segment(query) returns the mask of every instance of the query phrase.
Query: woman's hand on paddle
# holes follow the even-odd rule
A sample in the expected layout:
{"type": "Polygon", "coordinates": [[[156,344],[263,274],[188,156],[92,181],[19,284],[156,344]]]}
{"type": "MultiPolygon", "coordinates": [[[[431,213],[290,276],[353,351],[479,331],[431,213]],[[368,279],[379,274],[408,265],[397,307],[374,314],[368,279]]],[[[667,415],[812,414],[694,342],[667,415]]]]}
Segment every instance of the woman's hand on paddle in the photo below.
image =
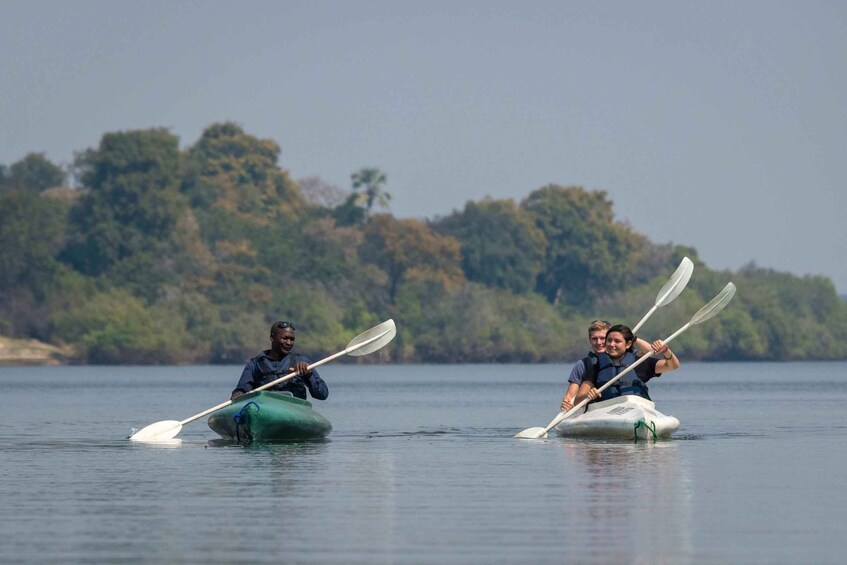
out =
{"type": "Polygon", "coordinates": [[[589,391],[588,390],[587,397],[591,400],[595,400],[599,398],[600,398],[601,394],[597,388],[592,387],[589,391]]]}
{"type": "Polygon", "coordinates": [[[562,412],[563,411],[568,411],[573,408],[573,403],[572,399],[565,398],[564,397],[560,407],[562,412]]]}
{"type": "Polygon", "coordinates": [[[669,350],[669,346],[664,343],[664,342],[660,339],[654,341],[651,345],[654,354],[659,355],[664,355],[665,352],[669,350]]]}
{"type": "Polygon", "coordinates": [[[670,349],[668,345],[661,340],[656,340],[652,345],[655,354],[661,356],[657,364],[656,369],[658,373],[664,373],[678,369],[680,365],[679,359],[675,355],[670,349]]]}

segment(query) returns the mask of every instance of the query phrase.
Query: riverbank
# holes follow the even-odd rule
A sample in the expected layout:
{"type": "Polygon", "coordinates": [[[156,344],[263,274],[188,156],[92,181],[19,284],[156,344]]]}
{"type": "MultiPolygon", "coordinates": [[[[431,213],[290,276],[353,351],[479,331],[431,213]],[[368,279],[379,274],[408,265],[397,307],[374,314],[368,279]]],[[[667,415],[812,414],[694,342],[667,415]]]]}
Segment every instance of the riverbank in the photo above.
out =
{"type": "Polygon", "coordinates": [[[64,365],[72,355],[72,347],[59,347],[31,339],[15,339],[0,337],[0,366],[5,365],[64,365]]]}

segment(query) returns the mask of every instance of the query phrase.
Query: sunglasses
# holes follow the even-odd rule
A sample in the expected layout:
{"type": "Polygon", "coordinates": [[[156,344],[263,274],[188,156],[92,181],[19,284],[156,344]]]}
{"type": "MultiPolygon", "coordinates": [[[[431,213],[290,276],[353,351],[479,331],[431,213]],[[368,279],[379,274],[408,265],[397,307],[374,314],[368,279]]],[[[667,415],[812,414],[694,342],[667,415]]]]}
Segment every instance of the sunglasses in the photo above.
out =
{"type": "Polygon", "coordinates": [[[293,324],[287,321],[276,321],[272,326],[271,335],[273,335],[277,330],[289,328],[295,330],[293,324]]]}

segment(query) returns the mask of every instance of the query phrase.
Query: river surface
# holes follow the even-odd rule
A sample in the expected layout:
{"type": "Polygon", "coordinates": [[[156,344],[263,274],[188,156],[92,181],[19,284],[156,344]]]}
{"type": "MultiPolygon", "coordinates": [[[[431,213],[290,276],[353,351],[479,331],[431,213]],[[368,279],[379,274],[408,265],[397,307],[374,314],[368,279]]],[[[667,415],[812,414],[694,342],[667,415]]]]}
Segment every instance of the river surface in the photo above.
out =
{"type": "Polygon", "coordinates": [[[569,365],[327,365],[320,370],[330,388],[329,400],[313,404],[335,427],[327,441],[243,446],[220,441],[203,419],[187,424],[173,444],[140,444],[126,440],[133,430],[162,419],[183,420],[227,399],[242,367],[0,367],[0,529],[3,563],[671,563],[843,563],[847,531],[847,362],[766,364],[692,363],[649,384],[658,409],[681,419],[681,427],[671,440],[639,442],[564,439],[520,440],[511,437],[526,427],[545,426],[556,416],[569,365]]]}

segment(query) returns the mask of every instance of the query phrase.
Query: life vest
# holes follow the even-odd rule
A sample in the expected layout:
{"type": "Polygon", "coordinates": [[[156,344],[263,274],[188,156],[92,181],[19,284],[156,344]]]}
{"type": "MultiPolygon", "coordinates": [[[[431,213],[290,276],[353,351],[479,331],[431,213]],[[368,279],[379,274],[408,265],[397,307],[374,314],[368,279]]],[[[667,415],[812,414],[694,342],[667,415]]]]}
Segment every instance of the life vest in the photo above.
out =
{"type": "Polygon", "coordinates": [[[591,350],[582,360],[585,370],[583,376],[583,380],[590,375],[596,375],[598,360],[597,355],[591,350]]]}
{"type": "MultiPolygon", "coordinates": [[[[254,389],[287,375],[290,374],[289,370],[292,365],[297,359],[297,354],[290,354],[279,361],[275,362],[262,354],[255,359],[258,370],[261,372],[261,376],[255,379],[254,389]]],[[[291,392],[295,397],[306,399],[306,388],[300,379],[295,377],[273,387],[269,390],[291,392]]]]}
{"type": "MultiPolygon", "coordinates": [[[[593,369],[595,388],[600,388],[635,362],[637,358],[633,351],[627,351],[618,363],[613,363],[611,357],[605,353],[597,354],[597,361],[593,369]]],[[[648,388],[639,378],[634,369],[617,380],[603,391],[599,401],[607,400],[624,395],[633,395],[640,396],[649,400],[648,388]]]]}

